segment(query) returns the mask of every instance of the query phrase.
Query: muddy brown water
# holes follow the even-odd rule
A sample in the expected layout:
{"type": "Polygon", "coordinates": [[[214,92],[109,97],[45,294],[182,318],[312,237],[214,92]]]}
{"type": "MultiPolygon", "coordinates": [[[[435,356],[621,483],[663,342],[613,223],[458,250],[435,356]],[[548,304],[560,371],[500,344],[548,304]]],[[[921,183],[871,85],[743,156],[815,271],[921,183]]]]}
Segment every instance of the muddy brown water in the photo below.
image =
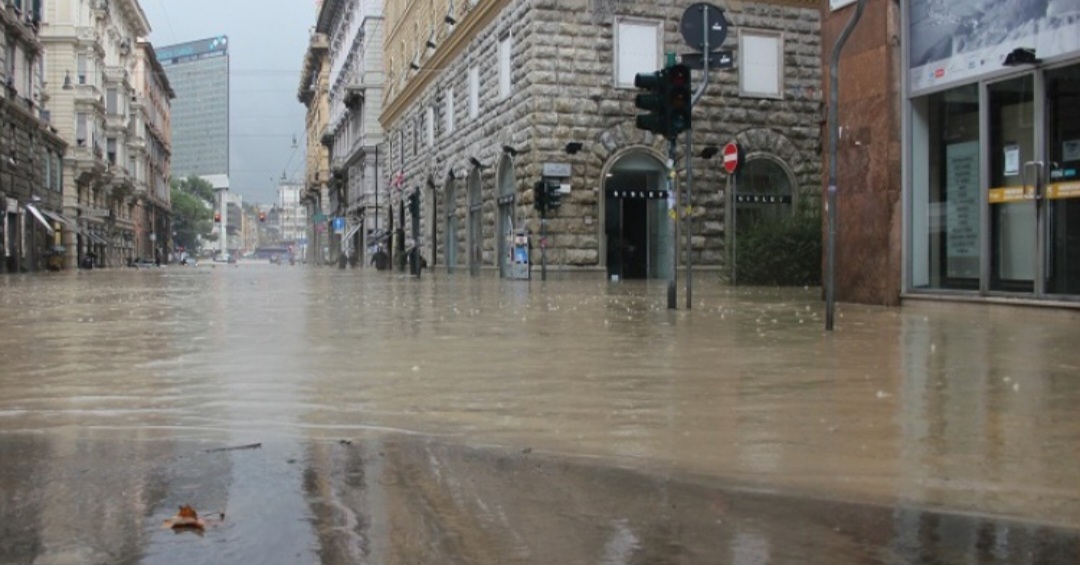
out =
{"type": "Polygon", "coordinates": [[[730,289],[699,275],[694,310],[667,311],[665,284],[563,280],[525,283],[426,272],[421,280],[386,273],[244,264],[238,266],[105,271],[0,278],[0,563],[763,563],[1076,563],[1080,557],[1080,410],[1080,316],[1067,312],[978,305],[920,304],[892,310],[840,304],[835,334],[824,333],[819,289],[730,289]],[[200,536],[161,527],[181,503],[226,516],[200,536]]]}

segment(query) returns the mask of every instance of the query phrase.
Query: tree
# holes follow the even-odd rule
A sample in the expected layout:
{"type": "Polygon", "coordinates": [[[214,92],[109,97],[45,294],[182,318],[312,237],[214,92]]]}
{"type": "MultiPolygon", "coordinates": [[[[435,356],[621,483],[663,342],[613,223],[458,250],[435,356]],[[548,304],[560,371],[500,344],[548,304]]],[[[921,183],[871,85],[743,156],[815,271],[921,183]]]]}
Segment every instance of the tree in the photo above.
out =
{"type": "Polygon", "coordinates": [[[196,252],[202,240],[215,241],[217,236],[213,232],[212,218],[215,198],[214,187],[207,181],[194,174],[185,179],[173,179],[171,183],[171,191],[173,226],[175,232],[174,243],[196,252]]]}

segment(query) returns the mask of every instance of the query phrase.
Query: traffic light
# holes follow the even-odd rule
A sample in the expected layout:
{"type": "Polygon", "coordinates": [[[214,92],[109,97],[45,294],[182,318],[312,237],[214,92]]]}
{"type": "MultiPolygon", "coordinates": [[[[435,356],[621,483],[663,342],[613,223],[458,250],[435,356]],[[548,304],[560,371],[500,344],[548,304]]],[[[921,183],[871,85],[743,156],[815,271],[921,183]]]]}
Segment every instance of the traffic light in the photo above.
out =
{"type": "Polygon", "coordinates": [[[265,222],[266,218],[266,213],[264,212],[260,212],[258,218],[260,223],[261,222],[265,222]]]}
{"type": "Polygon", "coordinates": [[[635,107],[649,112],[636,115],[636,128],[663,135],[666,130],[666,110],[665,106],[666,98],[666,68],[650,73],[639,73],[635,74],[634,86],[647,91],[647,93],[638,93],[635,98],[635,107]]]}
{"type": "Polygon", "coordinates": [[[667,112],[667,124],[665,135],[670,139],[691,128],[692,112],[691,73],[688,66],[680,64],[665,68],[667,88],[665,90],[666,101],[665,105],[667,112]]]}
{"type": "Polygon", "coordinates": [[[545,181],[541,180],[534,183],[533,200],[534,208],[542,213],[546,213],[547,209],[547,194],[545,181]]]}
{"type": "Polygon", "coordinates": [[[216,223],[220,223],[221,221],[221,214],[219,211],[215,211],[214,214],[214,222],[216,223]]]}
{"type": "Polygon", "coordinates": [[[549,180],[546,183],[546,204],[549,210],[553,210],[561,206],[562,193],[560,191],[560,185],[557,181],[549,180]]]}

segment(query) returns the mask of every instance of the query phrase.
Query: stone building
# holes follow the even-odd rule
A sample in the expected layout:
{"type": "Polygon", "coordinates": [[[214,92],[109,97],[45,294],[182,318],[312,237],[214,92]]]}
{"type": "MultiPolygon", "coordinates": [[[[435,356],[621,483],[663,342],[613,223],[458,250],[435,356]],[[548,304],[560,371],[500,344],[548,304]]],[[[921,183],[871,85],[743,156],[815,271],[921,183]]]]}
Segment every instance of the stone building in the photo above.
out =
{"type": "Polygon", "coordinates": [[[50,101],[44,89],[43,66],[43,45],[39,37],[42,16],[38,3],[24,2],[8,2],[0,10],[0,53],[2,57],[0,68],[0,162],[0,273],[15,273],[59,268],[58,254],[62,252],[60,234],[64,224],[61,216],[63,181],[61,166],[65,150],[65,143],[50,125],[50,101]]]}
{"type": "Polygon", "coordinates": [[[130,102],[136,93],[133,77],[137,59],[137,40],[150,34],[150,26],[137,0],[58,0],[47,4],[41,35],[47,56],[46,79],[53,124],[70,144],[64,163],[64,214],[70,221],[71,228],[63,231],[67,268],[77,265],[121,266],[135,257],[136,180],[133,171],[137,169],[136,152],[131,146],[136,136],[129,127],[136,106],[130,102]]]}
{"type": "MultiPolygon", "coordinates": [[[[679,20],[691,1],[615,2],[600,0],[436,0],[432,2],[389,1],[385,6],[384,101],[381,119],[385,132],[386,178],[390,186],[390,207],[384,211],[387,225],[404,236],[394,241],[398,252],[416,244],[428,263],[477,273],[489,268],[508,275],[512,234],[526,229],[534,236],[533,263],[543,245],[549,270],[592,273],[613,278],[668,278],[671,274],[677,229],[666,189],[667,142],[635,127],[634,75],[664,67],[667,53],[690,53],[679,33],[679,20]],[[570,191],[546,221],[547,238],[535,241],[542,224],[533,204],[533,186],[545,173],[570,191]]],[[[709,87],[694,111],[694,147],[716,147],[737,140],[747,154],[738,189],[740,193],[767,193],[783,204],[767,210],[760,204],[740,205],[739,218],[788,213],[799,204],[818,205],[821,177],[821,56],[819,3],[807,0],[764,0],[723,5],[730,27],[723,48],[734,51],[735,69],[711,72],[709,87]]],[[[692,264],[719,267],[725,264],[725,197],[729,183],[718,159],[709,160],[693,151],[694,186],[683,227],[692,229],[692,264]]],[[[682,184],[686,158],[680,139],[674,161],[682,184]]]]}
{"type": "Polygon", "coordinates": [[[136,234],[136,256],[167,261],[172,250],[171,235],[171,200],[170,177],[171,141],[171,101],[175,96],[164,70],[157,60],[153,47],[147,40],[141,39],[137,42],[136,60],[133,81],[135,92],[131,99],[132,138],[130,142],[134,163],[131,173],[135,180],[137,201],[135,218],[136,234]]]}
{"type": "MultiPolygon", "coordinates": [[[[382,70],[383,24],[381,0],[327,0],[321,5],[312,46],[307,59],[313,62],[302,76],[300,98],[309,108],[309,129],[325,117],[317,142],[326,149],[327,169],[320,169],[319,163],[309,163],[309,185],[326,189],[321,210],[333,217],[345,219],[341,233],[329,233],[329,249],[332,260],[362,262],[369,240],[378,239],[380,195],[385,206],[386,185],[379,187],[381,162],[386,160],[379,150],[383,135],[378,117],[382,104],[382,70]],[[324,75],[315,75],[315,57],[325,52],[324,75]],[[316,98],[320,81],[325,88],[323,98],[316,98]],[[326,49],[315,41],[321,37],[326,49]]],[[[318,159],[325,157],[318,152],[309,154],[318,159]]]]}

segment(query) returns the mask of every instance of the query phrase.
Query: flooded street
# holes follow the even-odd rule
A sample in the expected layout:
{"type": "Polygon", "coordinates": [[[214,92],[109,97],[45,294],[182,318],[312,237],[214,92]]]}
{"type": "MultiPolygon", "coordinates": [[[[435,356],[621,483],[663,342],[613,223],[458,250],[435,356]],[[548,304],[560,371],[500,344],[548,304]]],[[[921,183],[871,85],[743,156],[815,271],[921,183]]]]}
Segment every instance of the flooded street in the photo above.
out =
{"type": "Polygon", "coordinates": [[[834,335],[825,334],[819,289],[733,289],[715,285],[715,275],[698,274],[694,310],[666,310],[666,282],[510,281],[426,272],[421,280],[380,272],[245,264],[0,277],[0,564],[507,564],[729,563],[734,564],[1066,564],[1080,560],[1080,312],[926,302],[892,310],[840,304],[834,335]],[[188,503],[209,519],[204,533],[174,532],[162,524],[188,503]]]}

